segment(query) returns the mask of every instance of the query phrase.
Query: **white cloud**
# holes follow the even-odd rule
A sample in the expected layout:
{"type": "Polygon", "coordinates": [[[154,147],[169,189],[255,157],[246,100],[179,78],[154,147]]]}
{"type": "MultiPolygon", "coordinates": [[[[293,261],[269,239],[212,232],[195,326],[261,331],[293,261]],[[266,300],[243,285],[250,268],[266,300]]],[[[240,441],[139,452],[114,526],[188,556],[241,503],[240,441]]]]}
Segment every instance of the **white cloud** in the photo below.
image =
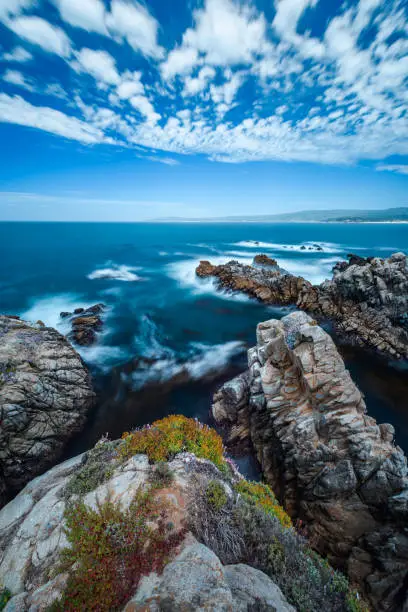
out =
{"type": "Polygon", "coordinates": [[[137,110],[150,122],[154,123],[158,121],[161,117],[158,113],[156,113],[152,104],[146,97],[141,95],[137,95],[130,98],[130,102],[133,107],[137,110]]]}
{"type": "Polygon", "coordinates": [[[147,160],[164,164],[170,166],[175,166],[180,164],[180,162],[172,158],[167,157],[147,156],[143,156],[143,159],[147,159],[147,160]]]}
{"type": "Polygon", "coordinates": [[[123,81],[120,84],[117,89],[117,95],[122,99],[128,99],[136,95],[144,93],[144,87],[141,81],[141,72],[135,72],[132,76],[132,78],[125,77],[123,81]]]}
{"type": "Polygon", "coordinates": [[[104,143],[113,144],[113,140],[106,137],[102,131],[72,116],[68,116],[61,112],[51,108],[34,106],[18,96],[10,96],[0,92],[0,121],[10,123],[36,128],[51,133],[87,144],[104,143]]]}
{"type": "Polygon", "coordinates": [[[381,165],[377,165],[376,169],[379,171],[385,171],[394,172],[406,175],[408,175],[408,165],[404,164],[379,164],[381,165]]]}
{"type": "Polygon", "coordinates": [[[230,106],[243,83],[243,74],[238,72],[233,74],[227,75],[228,80],[224,84],[219,86],[211,85],[210,90],[211,96],[215,104],[223,103],[228,107],[230,106]]]}
{"type": "Polygon", "coordinates": [[[64,31],[57,27],[52,25],[48,21],[36,16],[22,16],[7,22],[8,27],[16,33],[17,35],[31,43],[39,46],[48,52],[56,54],[66,58],[71,52],[71,46],[70,41],[64,31]]]}
{"type": "Polygon", "coordinates": [[[171,79],[176,75],[181,75],[190,74],[194,66],[198,64],[198,50],[192,47],[181,47],[173,50],[169,53],[165,62],[163,62],[161,68],[164,79],[171,79]]]}
{"type": "Polygon", "coordinates": [[[84,29],[90,32],[95,32],[103,34],[108,34],[105,24],[105,4],[100,0],[53,0],[57,6],[64,21],[72,26],[84,29]]]}
{"type": "Polygon", "coordinates": [[[28,79],[27,81],[26,77],[20,72],[15,70],[7,70],[2,77],[3,80],[9,83],[25,89],[31,91],[35,90],[32,84],[28,79]]]}
{"type": "MultiPolygon", "coordinates": [[[[344,3],[335,9],[321,38],[313,37],[309,31],[299,33],[309,11],[312,16],[322,3],[312,0],[275,0],[276,14],[272,23],[247,0],[204,0],[192,16],[192,24],[171,47],[166,58],[158,41],[159,25],[154,17],[136,1],[112,0],[110,11],[97,4],[103,0],[86,0],[86,6],[100,7],[99,17],[85,9],[80,16],[76,0],[52,0],[58,3],[67,22],[94,32],[105,23],[107,30],[101,33],[111,36],[109,51],[86,48],[70,54],[70,42],[61,30],[49,23],[47,27],[62,34],[66,44],[51,43],[31,31],[21,36],[63,56],[78,74],[74,84],[85,103],[69,94],[69,113],[76,112],[81,119],[63,114],[58,123],[52,109],[27,110],[22,99],[10,98],[15,108],[25,108],[26,124],[62,135],[61,126],[72,125],[73,134],[80,134],[83,142],[119,142],[124,145],[154,149],[153,158],[173,159],[156,154],[159,150],[172,154],[203,154],[218,161],[293,160],[340,164],[353,163],[359,160],[378,160],[408,154],[407,93],[404,82],[408,69],[408,40],[402,36],[407,21],[399,0],[359,0],[357,4],[344,3]],[[135,50],[153,61],[140,72],[133,53],[120,51],[116,44],[127,41],[135,50]],[[88,74],[96,80],[97,90],[89,85],[88,74]],[[43,111],[48,119],[45,125],[37,118],[43,111]],[[361,32],[370,34],[361,45],[361,32]]],[[[45,23],[41,18],[21,16],[21,3],[17,13],[3,18],[15,32],[28,19],[28,24],[45,23]]],[[[65,91],[51,89],[59,79],[57,73],[42,90],[63,100],[65,91]]],[[[25,77],[9,74],[7,78],[22,88],[25,77]]],[[[18,113],[9,111],[6,121],[22,122],[18,113]]],[[[401,165],[384,164],[384,169],[397,172],[401,165]]],[[[4,15],[4,0],[0,0],[4,15]]]]}
{"type": "Polygon", "coordinates": [[[210,81],[215,77],[216,73],[215,69],[210,66],[204,66],[200,71],[197,77],[193,78],[191,77],[187,77],[184,82],[183,96],[189,96],[196,95],[204,90],[207,86],[210,81]]]}
{"type": "Polygon", "coordinates": [[[124,0],[112,0],[111,11],[106,20],[108,27],[112,32],[126,40],[134,50],[139,51],[147,57],[160,58],[163,56],[163,50],[158,44],[158,23],[154,17],[141,5],[137,2],[131,2],[124,0]]]}
{"type": "Polygon", "coordinates": [[[302,36],[297,33],[297,25],[300,18],[307,8],[316,6],[318,0],[277,0],[276,9],[276,14],[272,24],[274,28],[283,40],[287,41],[295,45],[303,56],[319,58],[323,57],[325,50],[324,46],[320,41],[315,38],[311,38],[307,36],[302,36]]]}
{"type": "Polygon", "coordinates": [[[1,59],[4,61],[22,63],[28,62],[33,58],[32,54],[22,47],[15,47],[12,51],[4,54],[1,59]]]}
{"type": "Polygon", "coordinates": [[[192,48],[204,54],[206,63],[216,65],[233,65],[241,63],[249,63],[253,60],[254,54],[261,52],[265,39],[266,22],[264,16],[256,13],[247,5],[240,5],[230,0],[206,0],[204,9],[195,11],[196,25],[194,29],[188,29],[183,36],[183,47],[192,48]]]}
{"type": "Polygon", "coordinates": [[[31,8],[36,5],[36,0],[0,0],[0,20],[6,20],[11,17],[19,14],[25,9],[31,8]]]}
{"type": "Polygon", "coordinates": [[[72,64],[75,70],[79,72],[84,72],[89,74],[96,80],[103,83],[112,85],[119,84],[120,80],[120,77],[116,67],[116,63],[113,57],[105,51],[97,51],[83,47],[76,55],[76,61],[72,64]]]}

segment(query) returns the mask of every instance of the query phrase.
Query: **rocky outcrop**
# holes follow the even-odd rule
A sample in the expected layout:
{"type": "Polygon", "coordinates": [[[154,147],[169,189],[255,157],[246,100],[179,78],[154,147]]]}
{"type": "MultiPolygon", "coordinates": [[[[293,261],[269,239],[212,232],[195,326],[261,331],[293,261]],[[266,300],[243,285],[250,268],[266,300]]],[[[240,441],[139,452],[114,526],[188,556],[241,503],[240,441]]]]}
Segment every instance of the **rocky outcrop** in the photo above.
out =
{"type": "MultiPolygon", "coordinates": [[[[58,560],[62,549],[68,545],[65,531],[65,509],[77,496],[68,488],[74,477],[87,467],[88,455],[82,455],[59,465],[33,481],[10,503],[0,513],[0,583],[6,587],[12,596],[4,611],[33,612],[46,611],[51,604],[60,597],[68,580],[69,570],[58,573],[58,560]]],[[[273,580],[261,571],[244,564],[224,565],[215,553],[195,539],[191,532],[187,532],[176,553],[160,575],[154,572],[145,575],[125,607],[126,612],[185,611],[246,612],[253,610],[273,610],[277,612],[295,612],[273,580]]],[[[178,530],[187,519],[188,507],[187,503],[188,491],[197,487],[196,476],[200,473],[201,484],[222,476],[211,462],[197,459],[194,455],[183,453],[167,464],[172,476],[172,483],[154,493],[167,504],[169,529],[178,530]]],[[[152,469],[146,455],[137,455],[112,470],[108,479],[84,495],[83,502],[87,507],[96,509],[108,499],[114,504],[118,502],[123,509],[127,507],[141,486],[145,486],[151,478],[152,469]]],[[[224,483],[226,494],[232,495],[231,486],[224,483]]],[[[99,451],[106,445],[109,449],[112,443],[101,442],[99,451]]],[[[114,537],[115,525],[110,523],[109,527],[114,537]]]]}
{"type": "Polygon", "coordinates": [[[275,269],[278,265],[276,260],[269,257],[265,254],[259,254],[254,257],[254,265],[268,266],[275,267],[275,269]]]}
{"type": "Polygon", "coordinates": [[[104,312],[106,308],[104,304],[97,304],[86,309],[82,308],[76,309],[73,313],[67,312],[61,312],[59,316],[63,319],[69,319],[72,330],[68,335],[68,339],[74,343],[81,346],[89,346],[95,343],[97,339],[97,333],[101,331],[103,327],[102,313],[104,312]]]}
{"type": "Polygon", "coordinates": [[[364,259],[353,255],[349,255],[349,262],[341,262],[334,267],[333,279],[316,287],[301,277],[291,275],[279,268],[270,270],[266,267],[244,265],[234,261],[214,267],[209,261],[202,261],[195,272],[200,278],[215,277],[220,288],[244,292],[268,304],[293,305],[318,317],[327,318],[333,321],[336,331],[347,340],[395,359],[408,358],[408,270],[407,257],[402,253],[396,253],[387,259],[373,258],[364,259]]]}
{"type": "Polygon", "coordinates": [[[82,427],[94,399],[90,377],[80,357],[63,336],[53,329],[27,323],[18,319],[0,316],[0,506],[8,495],[20,488],[35,476],[48,467],[58,458],[67,440],[82,427]]]}
{"type": "Polygon", "coordinates": [[[408,485],[407,462],[402,450],[393,443],[393,426],[385,424],[379,425],[367,413],[364,399],[352,380],[330,336],[305,313],[295,312],[279,320],[270,320],[257,326],[257,346],[248,351],[249,370],[226,384],[216,393],[212,410],[215,420],[226,428],[226,438],[230,444],[247,441],[253,445],[265,476],[289,513],[294,517],[306,522],[309,536],[313,545],[336,565],[346,569],[351,579],[362,586],[377,610],[399,610],[408,605],[408,485]]]}

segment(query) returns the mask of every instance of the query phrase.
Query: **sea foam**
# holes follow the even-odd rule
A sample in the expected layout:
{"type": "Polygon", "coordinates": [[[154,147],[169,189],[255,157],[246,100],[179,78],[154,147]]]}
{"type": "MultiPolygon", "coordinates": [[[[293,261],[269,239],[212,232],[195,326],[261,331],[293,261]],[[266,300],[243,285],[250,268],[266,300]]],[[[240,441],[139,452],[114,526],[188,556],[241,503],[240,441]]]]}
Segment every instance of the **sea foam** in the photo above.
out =
{"type": "Polygon", "coordinates": [[[91,280],[100,279],[108,279],[121,281],[126,282],[131,282],[143,280],[135,272],[140,270],[142,268],[133,266],[119,265],[114,264],[110,267],[102,268],[94,271],[86,277],[91,280]]]}

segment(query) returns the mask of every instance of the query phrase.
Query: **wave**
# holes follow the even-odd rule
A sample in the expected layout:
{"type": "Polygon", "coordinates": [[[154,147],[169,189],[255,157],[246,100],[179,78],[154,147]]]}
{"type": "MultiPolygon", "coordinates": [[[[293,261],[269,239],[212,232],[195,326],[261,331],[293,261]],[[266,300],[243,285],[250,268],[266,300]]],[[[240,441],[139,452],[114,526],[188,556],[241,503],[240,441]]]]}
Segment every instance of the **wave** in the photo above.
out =
{"type": "Polygon", "coordinates": [[[138,271],[142,268],[123,265],[115,265],[115,264],[110,267],[95,270],[86,277],[91,280],[100,279],[109,279],[121,281],[126,282],[130,282],[139,281],[143,279],[133,272],[138,271]]]}
{"type": "Polygon", "coordinates": [[[113,367],[124,363],[129,360],[130,354],[128,350],[118,346],[110,346],[99,343],[89,347],[74,346],[75,350],[80,354],[85,363],[98,369],[106,373],[113,367]]]}
{"type": "Polygon", "coordinates": [[[279,265],[290,273],[297,276],[301,276],[313,284],[320,284],[325,280],[332,277],[332,266],[340,260],[336,257],[332,257],[319,259],[313,262],[309,262],[302,259],[279,259],[279,265]]]}
{"type": "Polygon", "coordinates": [[[77,308],[86,308],[91,306],[95,303],[85,301],[80,295],[71,293],[52,295],[39,298],[33,301],[31,307],[24,312],[20,313],[20,317],[24,320],[32,322],[42,321],[46,326],[55,328],[63,334],[70,332],[70,325],[69,320],[59,318],[62,311],[68,312],[72,312],[77,308]]]}
{"type": "Polygon", "coordinates": [[[138,369],[130,375],[130,379],[133,390],[138,390],[148,384],[166,382],[178,376],[183,376],[187,380],[198,380],[205,377],[217,377],[220,373],[228,364],[232,358],[245,350],[244,342],[232,341],[224,344],[214,345],[208,345],[200,343],[191,343],[189,352],[191,356],[187,356],[183,361],[178,360],[174,355],[157,359],[155,362],[141,363],[138,369]]]}
{"type": "Polygon", "coordinates": [[[250,240],[251,241],[242,241],[230,244],[241,247],[255,249],[259,250],[260,248],[275,251],[290,251],[306,253],[307,252],[321,252],[321,248],[326,253],[341,253],[345,248],[340,245],[335,243],[314,241],[305,242],[298,244],[286,244],[274,243],[250,240]]]}

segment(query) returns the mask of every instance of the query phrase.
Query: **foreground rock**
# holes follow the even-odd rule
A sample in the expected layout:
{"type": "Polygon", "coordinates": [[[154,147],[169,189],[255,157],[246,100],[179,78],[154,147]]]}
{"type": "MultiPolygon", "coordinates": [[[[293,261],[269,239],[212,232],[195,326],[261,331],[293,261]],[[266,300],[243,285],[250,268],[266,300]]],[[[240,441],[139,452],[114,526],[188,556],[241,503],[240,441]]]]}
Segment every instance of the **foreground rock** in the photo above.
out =
{"type": "Polygon", "coordinates": [[[53,329],[27,323],[18,319],[0,316],[0,504],[4,503],[7,495],[20,488],[36,475],[51,465],[58,458],[66,441],[81,428],[94,398],[90,377],[79,356],[63,336],[53,329]]]}
{"type": "MultiPolygon", "coordinates": [[[[70,497],[64,492],[72,477],[83,467],[84,457],[80,456],[62,464],[30,483],[0,514],[0,550],[4,551],[0,558],[0,581],[13,595],[5,610],[31,611],[43,611],[62,595],[69,575],[61,573],[49,580],[50,571],[56,567],[59,553],[68,544],[64,532],[64,512],[70,497]]],[[[265,606],[257,609],[272,609],[278,612],[295,612],[295,608],[289,605],[276,584],[262,572],[245,565],[224,566],[217,555],[187,532],[174,558],[166,567],[162,575],[151,573],[144,577],[134,595],[125,607],[126,612],[145,611],[213,610],[220,612],[245,612],[255,605],[265,606]]],[[[149,481],[151,471],[147,457],[139,454],[114,472],[109,480],[85,496],[84,503],[94,508],[108,498],[114,503],[119,501],[125,509],[140,486],[149,481]]],[[[165,488],[159,496],[170,505],[170,519],[177,528],[187,517],[186,500],[188,487],[194,484],[193,456],[185,456],[171,462],[169,466],[174,479],[170,488],[165,488]]],[[[210,462],[199,462],[196,469],[208,474],[204,481],[219,474],[210,462]]]]}
{"type": "Polygon", "coordinates": [[[33,481],[0,512],[0,582],[8,602],[5,612],[44,612],[52,603],[54,611],[74,612],[82,610],[141,612],[179,611],[250,612],[258,611],[293,612],[297,609],[331,612],[349,612],[351,601],[356,612],[362,612],[357,595],[350,590],[347,580],[311,551],[307,541],[294,530],[289,519],[267,485],[247,482],[223,455],[222,441],[216,433],[194,420],[176,416],[165,419],[114,442],[102,440],[88,453],[59,465],[33,481]],[[191,445],[196,449],[196,454],[178,451],[191,445]],[[142,447],[148,447],[148,455],[134,453],[142,447]]]}
{"type": "Polygon", "coordinates": [[[278,268],[273,268],[244,265],[233,261],[224,265],[214,266],[208,261],[201,262],[196,271],[197,275],[202,278],[215,276],[220,288],[244,292],[268,304],[293,305],[316,316],[332,319],[338,333],[349,341],[395,359],[408,358],[408,270],[407,257],[402,253],[396,253],[387,259],[373,258],[364,259],[353,255],[349,255],[349,262],[338,263],[334,269],[333,279],[318,286],[313,285],[301,277],[293,276],[278,268]]]}
{"type": "Polygon", "coordinates": [[[82,308],[76,309],[73,313],[67,312],[61,312],[59,316],[63,319],[69,319],[72,329],[68,336],[69,339],[76,344],[82,346],[89,346],[95,343],[97,339],[97,333],[101,331],[103,327],[103,321],[101,316],[106,308],[104,304],[97,304],[86,309],[82,308]]]}
{"type": "Polygon", "coordinates": [[[358,389],[354,384],[331,338],[305,313],[295,312],[279,320],[273,320],[257,325],[257,346],[248,351],[248,371],[223,386],[215,396],[212,410],[215,420],[224,427],[230,444],[246,441],[253,445],[265,476],[291,516],[306,521],[311,542],[335,564],[346,569],[351,579],[362,586],[377,610],[398,610],[408,605],[408,485],[407,462],[402,450],[393,443],[394,428],[388,424],[377,425],[376,421],[367,415],[365,403],[358,389]]]}

